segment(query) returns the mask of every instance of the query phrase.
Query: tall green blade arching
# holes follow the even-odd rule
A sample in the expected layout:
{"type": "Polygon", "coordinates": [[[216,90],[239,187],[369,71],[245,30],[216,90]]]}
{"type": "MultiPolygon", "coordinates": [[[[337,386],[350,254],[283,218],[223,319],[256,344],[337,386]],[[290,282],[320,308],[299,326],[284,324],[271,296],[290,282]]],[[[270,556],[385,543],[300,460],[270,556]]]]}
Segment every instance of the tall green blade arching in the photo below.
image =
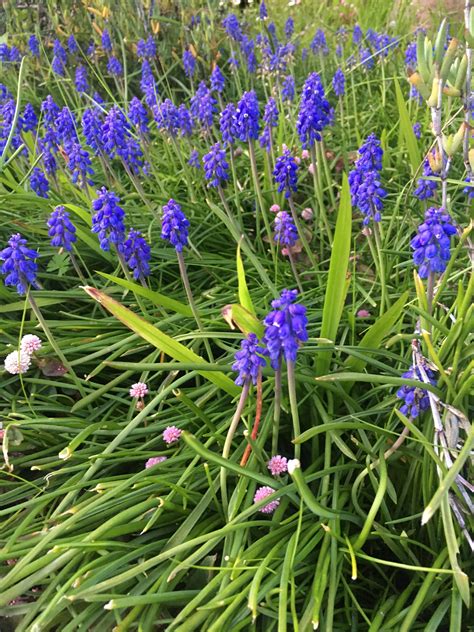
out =
{"type": "MultiPolygon", "coordinates": [[[[336,339],[339,323],[342,315],[343,307],[349,285],[347,277],[351,240],[352,224],[351,198],[347,175],[344,174],[339,208],[330,263],[327,285],[324,302],[322,322],[320,337],[334,341],[336,339]]],[[[316,375],[325,375],[330,367],[331,356],[329,351],[325,352],[318,351],[316,358],[316,375]]]]}

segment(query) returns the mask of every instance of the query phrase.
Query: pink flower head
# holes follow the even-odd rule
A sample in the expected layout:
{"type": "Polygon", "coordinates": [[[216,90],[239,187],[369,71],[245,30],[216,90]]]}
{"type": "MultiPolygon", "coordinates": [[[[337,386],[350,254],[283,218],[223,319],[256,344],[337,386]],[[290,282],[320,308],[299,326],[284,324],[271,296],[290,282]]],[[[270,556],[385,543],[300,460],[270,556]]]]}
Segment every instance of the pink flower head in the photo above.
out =
{"type": "Polygon", "coordinates": [[[310,153],[307,149],[303,149],[301,154],[301,158],[304,160],[306,160],[310,158],[310,153]]]}
{"type": "Polygon", "coordinates": [[[370,317],[371,313],[368,310],[362,309],[357,312],[357,317],[360,318],[366,318],[370,317]]]}
{"type": "Polygon", "coordinates": [[[175,426],[168,426],[163,433],[163,440],[169,445],[178,441],[182,433],[180,429],[175,426]]]}
{"type": "Polygon", "coordinates": [[[308,167],[308,172],[312,175],[314,175],[314,165],[312,162],[308,167]]]}
{"type": "Polygon", "coordinates": [[[301,215],[304,220],[309,221],[313,219],[313,214],[314,216],[313,209],[306,207],[301,213],[301,215]]]}
{"type": "Polygon", "coordinates": [[[35,352],[41,348],[42,344],[41,340],[37,335],[29,334],[22,337],[20,344],[20,349],[31,356],[35,352]]]}
{"type": "Polygon", "coordinates": [[[281,153],[283,153],[287,151],[288,149],[288,147],[284,142],[281,146],[281,153]]]}
{"type": "Polygon", "coordinates": [[[274,455],[268,462],[267,466],[273,476],[276,476],[283,473],[287,472],[287,458],[280,455],[274,455]]]}
{"type": "Polygon", "coordinates": [[[294,160],[297,165],[299,165],[301,162],[301,158],[298,156],[294,156],[294,160]]]}
{"type": "Polygon", "coordinates": [[[19,351],[15,350],[6,356],[4,363],[4,367],[7,372],[14,375],[18,374],[22,374],[26,372],[29,368],[31,364],[31,358],[29,354],[23,351],[19,351]]]}
{"type": "MultiPolygon", "coordinates": [[[[268,486],[262,486],[256,490],[254,497],[254,503],[261,501],[276,491],[272,488],[268,486]]],[[[269,514],[273,512],[278,507],[280,502],[278,499],[272,501],[260,508],[260,512],[269,514]]]]}
{"type": "Polygon", "coordinates": [[[137,383],[132,385],[129,391],[129,396],[135,398],[140,399],[147,395],[149,391],[146,383],[139,382],[137,383]]]}
{"type": "Polygon", "coordinates": [[[270,212],[275,213],[277,213],[281,211],[280,206],[278,204],[274,204],[269,208],[270,212]]]}
{"type": "Polygon", "coordinates": [[[145,468],[148,469],[167,460],[167,456],[159,456],[155,457],[152,457],[147,460],[145,464],[145,468]]]}

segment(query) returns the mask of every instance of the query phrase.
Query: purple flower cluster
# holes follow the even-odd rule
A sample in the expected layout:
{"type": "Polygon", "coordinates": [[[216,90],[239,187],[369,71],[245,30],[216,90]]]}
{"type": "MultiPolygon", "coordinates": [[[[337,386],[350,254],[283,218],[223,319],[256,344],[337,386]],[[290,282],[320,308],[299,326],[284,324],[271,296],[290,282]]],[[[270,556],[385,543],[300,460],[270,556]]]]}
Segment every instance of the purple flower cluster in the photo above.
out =
{"type": "Polygon", "coordinates": [[[295,97],[295,81],[293,75],[288,75],[283,79],[281,93],[282,100],[292,102],[295,97]]]}
{"type": "Polygon", "coordinates": [[[276,159],[275,166],[273,173],[274,179],[278,187],[278,192],[284,192],[287,199],[291,196],[291,193],[297,191],[297,182],[298,178],[297,174],[298,170],[298,166],[289,149],[286,149],[281,156],[276,159]]]}
{"type": "Polygon", "coordinates": [[[257,337],[254,333],[250,333],[241,343],[241,349],[235,353],[235,361],[231,368],[239,373],[235,381],[236,384],[241,386],[251,381],[255,385],[260,367],[264,367],[266,363],[265,359],[260,355],[264,353],[264,349],[259,346],[259,342],[257,337]]]}
{"type": "MultiPolygon", "coordinates": [[[[415,418],[421,413],[429,408],[430,404],[428,390],[419,387],[404,385],[397,392],[397,397],[405,402],[400,408],[400,412],[405,415],[415,418]]],[[[414,367],[402,374],[403,378],[418,380],[423,383],[423,378],[419,367],[414,367]]],[[[430,384],[436,386],[436,381],[434,373],[428,366],[423,367],[425,373],[428,378],[430,384]]]]}
{"type": "Polygon", "coordinates": [[[335,73],[333,77],[332,84],[333,89],[336,96],[339,97],[343,96],[345,92],[345,77],[344,73],[341,68],[338,68],[335,73]]]}
{"type": "Polygon", "coordinates": [[[218,65],[216,64],[211,74],[210,79],[211,90],[218,93],[222,93],[224,89],[225,83],[225,78],[218,65]]]}
{"type": "Polygon", "coordinates": [[[358,208],[365,215],[363,222],[364,226],[368,225],[372,219],[377,222],[381,221],[381,211],[383,207],[383,200],[386,196],[386,192],[381,185],[380,178],[380,172],[382,168],[382,161],[383,151],[375,134],[371,134],[366,140],[359,150],[359,157],[355,163],[355,167],[349,174],[349,181],[352,199],[352,204],[358,208]]]}
{"type": "Polygon", "coordinates": [[[195,75],[196,71],[196,61],[194,56],[189,49],[185,49],[182,58],[184,70],[187,77],[191,78],[195,75]]]}
{"type": "Polygon", "coordinates": [[[78,93],[88,93],[89,89],[88,79],[88,75],[86,67],[82,65],[78,65],[75,72],[75,83],[76,89],[78,93]]]}
{"type": "Polygon", "coordinates": [[[211,127],[213,123],[213,117],[216,111],[216,101],[211,92],[204,81],[201,81],[195,94],[191,99],[190,105],[191,113],[196,120],[204,127],[211,127]]]}
{"type": "Polygon", "coordinates": [[[282,245],[291,247],[294,246],[298,238],[298,232],[291,215],[285,211],[281,211],[276,214],[274,224],[275,233],[274,236],[274,241],[275,241],[282,245]]]}
{"type": "Polygon", "coordinates": [[[115,193],[103,187],[97,191],[97,198],[92,203],[92,208],[95,212],[92,218],[92,232],[97,233],[99,238],[101,248],[107,252],[110,248],[110,243],[115,244],[120,252],[124,240],[125,230],[124,220],[125,214],[123,210],[119,205],[120,199],[115,193]]]}
{"type": "MultiPolygon", "coordinates": [[[[438,187],[438,182],[435,180],[428,180],[423,177],[417,180],[417,186],[413,194],[417,198],[420,200],[424,200],[428,199],[433,198],[436,191],[438,187]]],[[[436,177],[436,173],[432,169],[428,159],[425,159],[423,166],[423,175],[426,177],[436,177]]]]}
{"type": "Polygon", "coordinates": [[[140,231],[137,231],[132,228],[129,232],[127,238],[123,244],[123,256],[128,266],[133,272],[134,279],[141,280],[149,276],[150,272],[149,262],[151,258],[151,251],[150,247],[142,235],[140,231]]]}
{"type": "Polygon", "coordinates": [[[307,327],[306,306],[294,303],[298,294],[297,290],[290,290],[284,289],[279,299],[273,300],[271,304],[274,309],[264,318],[265,332],[262,342],[265,344],[272,368],[278,371],[283,356],[288,363],[296,360],[299,344],[308,340],[307,327]]]}
{"type": "Polygon", "coordinates": [[[31,189],[40,197],[44,198],[48,198],[49,187],[49,183],[47,179],[42,170],[37,167],[35,167],[32,172],[29,180],[31,189]]]}
{"type": "Polygon", "coordinates": [[[188,243],[188,232],[189,222],[182,210],[180,205],[172,199],[170,199],[167,204],[163,206],[162,227],[161,237],[169,242],[175,247],[176,251],[181,252],[188,243]]]}
{"type": "Polygon", "coordinates": [[[15,234],[10,237],[7,247],[0,251],[0,261],[3,261],[1,272],[5,277],[4,282],[6,286],[16,286],[19,295],[25,295],[29,284],[36,287],[36,281],[37,265],[35,261],[38,257],[38,252],[27,247],[27,240],[19,234],[15,234]]]}
{"type": "Polygon", "coordinates": [[[209,182],[209,186],[213,187],[224,186],[226,181],[229,179],[229,165],[226,160],[226,154],[220,143],[216,143],[211,147],[209,152],[203,156],[203,164],[205,176],[209,182]]]}
{"type": "Polygon", "coordinates": [[[411,240],[411,246],[414,251],[413,258],[415,265],[419,266],[418,273],[421,278],[427,278],[430,273],[441,273],[445,271],[448,262],[450,258],[450,239],[452,235],[456,234],[456,229],[449,214],[442,208],[438,209],[433,207],[426,210],[424,222],[418,226],[417,235],[411,240]]]}
{"type": "Polygon", "coordinates": [[[63,248],[67,251],[72,251],[72,244],[77,240],[75,227],[71,222],[69,214],[62,205],[56,207],[50,216],[47,222],[47,225],[49,229],[48,234],[51,239],[51,245],[54,247],[63,248]]]}
{"type": "Polygon", "coordinates": [[[311,42],[310,47],[314,54],[318,54],[328,55],[329,51],[327,44],[325,33],[322,29],[318,29],[315,34],[311,42]]]}
{"type": "Polygon", "coordinates": [[[278,125],[278,121],[279,113],[275,99],[270,98],[265,107],[263,121],[265,125],[262,133],[259,138],[259,142],[261,147],[266,149],[267,152],[270,152],[272,144],[272,129],[278,125]]]}
{"type": "Polygon", "coordinates": [[[332,122],[332,111],[330,105],[325,96],[325,92],[320,77],[317,73],[311,73],[304,84],[300,102],[300,107],[297,122],[297,131],[303,147],[306,149],[314,145],[314,141],[321,141],[321,131],[332,122]]]}
{"type": "Polygon", "coordinates": [[[235,127],[236,115],[236,109],[233,103],[229,103],[222,111],[220,115],[220,128],[222,139],[225,144],[234,144],[236,137],[235,127]]]}
{"type": "Polygon", "coordinates": [[[259,131],[259,106],[256,93],[252,90],[244,93],[235,110],[235,136],[243,142],[246,142],[258,139],[259,131]]]}

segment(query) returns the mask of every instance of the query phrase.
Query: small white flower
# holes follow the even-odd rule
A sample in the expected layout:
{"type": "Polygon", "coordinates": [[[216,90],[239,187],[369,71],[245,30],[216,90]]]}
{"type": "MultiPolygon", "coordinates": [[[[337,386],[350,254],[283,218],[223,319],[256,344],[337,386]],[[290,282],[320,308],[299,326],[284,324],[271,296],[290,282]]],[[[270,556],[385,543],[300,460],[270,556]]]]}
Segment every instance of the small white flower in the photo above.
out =
{"type": "Polygon", "coordinates": [[[41,339],[37,336],[32,334],[24,335],[21,340],[20,347],[21,351],[23,351],[29,355],[31,355],[42,347],[42,343],[41,339]]]}
{"type": "Polygon", "coordinates": [[[4,364],[5,370],[9,373],[14,375],[18,374],[22,374],[26,372],[29,368],[31,364],[31,358],[29,354],[24,351],[18,351],[16,350],[7,355],[5,359],[4,364]]]}

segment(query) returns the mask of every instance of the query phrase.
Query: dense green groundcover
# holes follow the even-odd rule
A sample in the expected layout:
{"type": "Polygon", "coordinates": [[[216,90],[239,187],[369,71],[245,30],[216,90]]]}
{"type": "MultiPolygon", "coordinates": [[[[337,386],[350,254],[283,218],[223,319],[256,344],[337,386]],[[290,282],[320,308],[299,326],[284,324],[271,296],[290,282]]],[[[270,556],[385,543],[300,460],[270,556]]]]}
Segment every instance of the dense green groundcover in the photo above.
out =
{"type": "MultiPolygon", "coordinates": [[[[1,372],[0,404],[4,461],[0,473],[0,630],[28,631],[279,630],[459,631],[468,629],[469,573],[472,568],[469,486],[473,432],[467,418],[472,376],[472,278],[469,267],[469,196],[464,192],[470,138],[467,127],[450,139],[469,118],[470,38],[465,39],[461,16],[451,16],[450,35],[461,40],[446,50],[446,29],[435,16],[426,29],[434,45],[419,35],[418,62],[404,58],[418,25],[410,2],[383,0],[348,3],[267,0],[268,19],[259,20],[259,6],[238,8],[211,1],[149,2],[135,0],[76,2],[50,0],[31,9],[6,1],[2,18],[7,30],[2,42],[27,54],[23,61],[3,61],[1,81],[12,94],[20,117],[27,102],[33,105],[40,127],[17,134],[4,107],[0,119],[3,154],[0,163],[0,250],[19,231],[38,252],[38,287],[19,297],[14,287],[0,287],[0,350],[2,357],[17,349],[22,335],[37,334],[43,342],[28,371],[20,375],[1,372]],[[270,154],[255,144],[256,163],[252,171],[249,144],[237,140],[233,148],[232,173],[222,196],[188,160],[193,149],[202,157],[220,137],[218,111],[211,126],[196,126],[190,137],[170,136],[150,118],[150,136],[136,134],[149,166],[133,175],[120,159],[93,154],[79,124],[95,90],[103,96],[102,113],[143,95],[136,41],[152,34],[158,51],[150,60],[158,98],[186,104],[218,62],[227,82],[216,109],[255,88],[262,109],[273,94],[280,112],[270,154]],[[263,320],[282,289],[303,286],[297,301],[307,307],[309,339],[300,348],[293,373],[283,362],[281,397],[274,371],[268,367],[246,402],[226,459],[224,445],[241,392],[231,367],[244,334],[263,334],[263,320]],[[29,180],[34,167],[44,170],[42,101],[49,95],[74,113],[81,146],[91,152],[92,186],[72,182],[67,147],[56,148],[57,170],[46,199],[33,193],[29,180]],[[151,273],[144,284],[133,280],[113,249],[105,252],[91,229],[91,203],[101,185],[119,195],[128,226],[141,231],[151,246],[151,273]],[[386,191],[380,223],[362,231],[362,214],[351,205],[347,176],[367,135],[379,137],[383,151],[381,185],[386,191]],[[446,273],[419,279],[409,245],[427,207],[445,205],[457,228],[446,273]],[[301,240],[292,251],[292,264],[273,240],[273,203],[290,212],[289,202],[277,190],[271,172],[284,143],[299,158],[298,189],[292,198],[301,240]],[[334,113],[315,149],[317,169],[303,152],[296,128],[302,86],[310,72],[318,72],[334,113]],[[195,305],[190,305],[174,248],[161,238],[161,208],[172,198],[180,203],[190,223],[190,244],[182,252],[195,305]],[[432,369],[438,383],[430,389],[429,408],[415,418],[401,414],[397,388],[421,384],[401,375],[415,365],[432,369]],[[56,205],[65,205],[77,230],[74,258],[50,245],[46,221],[56,205]],[[412,196],[430,151],[436,192],[425,202],[412,196]],[[68,54],[63,77],[52,70],[54,38],[65,44],[73,33],[80,49],[68,54]],[[268,60],[284,42],[287,17],[295,21],[282,66],[266,64],[259,42],[268,37],[268,60]],[[271,486],[279,503],[274,513],[263,513],[253,497],[260,486],[271,486]],[[266,463],[277,453],[293,460],[290,474],[272,477],[266,463]],[[221,20],[234,9],[242,27],[244,42],[228,37],[221,20]],[[338,66],[346,73],[345,95],[337,99],[331,81],[338,66]],[[86,67],[90,89],[81,95],[75,88],[76,66],[86,67]],[[149,394],[139,403],[128,395],[132,383],[147,382],[149,394]],[[181,55],[186,48],[196,61],[195,77],[184,75],[181,55]],[[295,101],[282,100],[282,85],[289,74],[295,77],[295,101]],[[184,431],[179,441],[168,446],[161,435],[168,425],[184,431]],[[123,64],[123,75],[114,78],[106,68],[111,53],[123,64]],[[250,39],[255,37],[256,73],[247,69],[250,39]],[[114,52],[101,50],[101,33],[109,28],[114,52]],[[28,52],[27,39],[36,31],[40,58],[28,52]],[[408,72],[423,97],[409,100],[408,72]],[[324,29],[328,51],[320,41],[310,47],[317,29],[324,29]],[[355,23],[363,28],[362,44],[352,43],[355,23]],[[148,469],[144,463],[158,455],[168,459],[148,469]],[[435,90],[440,67],[445,93],[435,90]],[[246,464],[240,464],[250,440],[252,450],[246,464]],[[86,54],[91,37],[97,45],[93,56],[86,54]],[[249,435],[260,417],[257,435],[249,435]],[[240,64],[232,71],[231,54],[240,64]],[[420,122],[420,139],[412,130],[420,122]]],[[[467,2],[466,19],[474,32],[474,11],[467,2]]]]}

